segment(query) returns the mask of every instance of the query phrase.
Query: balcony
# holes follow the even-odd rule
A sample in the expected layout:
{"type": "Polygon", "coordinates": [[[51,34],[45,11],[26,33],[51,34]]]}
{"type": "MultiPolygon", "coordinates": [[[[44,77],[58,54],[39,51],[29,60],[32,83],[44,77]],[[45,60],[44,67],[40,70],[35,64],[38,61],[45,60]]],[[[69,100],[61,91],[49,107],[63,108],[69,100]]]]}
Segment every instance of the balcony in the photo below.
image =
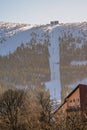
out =
{"type": "Polygon", "coordinates": [[[79,105],[77,106],[67,106],[69,107],[65,110],[68,112],[70,112],[79,111],[81,109],[79,105]]]}

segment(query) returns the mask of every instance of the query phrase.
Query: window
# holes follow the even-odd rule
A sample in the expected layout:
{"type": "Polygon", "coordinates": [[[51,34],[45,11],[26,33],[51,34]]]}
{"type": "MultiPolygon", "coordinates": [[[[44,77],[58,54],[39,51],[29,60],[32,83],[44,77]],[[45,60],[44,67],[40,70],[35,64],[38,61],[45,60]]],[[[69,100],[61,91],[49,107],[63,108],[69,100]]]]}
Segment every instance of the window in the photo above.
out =
{"type": "Polygon", "coordinates": [[[75,99],[71,100],[70,99],[70,103],[75,102],[75,99]]]}
{"type": "Polygon", "coordinates": [[[78,99],[77,99],[79,103],[80,101],[79,97],[78,99]]]}
{"type": "Polygon", "coordinates": [[[73,102],[75,102],[75,99],[73,99],[73,102]]]}
{"type": "Polygon", "coordinates": [[[72,100],[70,100],[70,103],[72,103],[72,100]]]}

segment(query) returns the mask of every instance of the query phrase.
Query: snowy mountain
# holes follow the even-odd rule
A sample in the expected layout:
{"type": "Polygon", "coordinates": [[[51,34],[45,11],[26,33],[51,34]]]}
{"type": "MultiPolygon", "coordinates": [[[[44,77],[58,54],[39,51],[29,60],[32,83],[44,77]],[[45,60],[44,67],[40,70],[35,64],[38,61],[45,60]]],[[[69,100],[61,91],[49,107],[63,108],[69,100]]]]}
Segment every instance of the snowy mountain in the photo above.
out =
{"type": "MultiPolygon", "coordinates": [[[[56,98],[60,99],[62,93],[62,98],[71,90],[72,86],[77,87],[75,86],[77,82],[81,83],[79,82],[85,83],[83,82],[84,80],[86,84],[86,78],[87,78],[86,74],[87,68],[87,53],[86,55],[87,49],[87,24],[85,21],[84,23],[60,24],[59,23],[55,25],[48,24],[46,25],[29,25],[24,24],[8,23],[0,22],[0,56],[3,57],[8,56],[12,54],[16,51],[18,47],[21,47],[22,43],[25,47],[29,47],[31,48],[32,47],[28,45],[31,44],[31,43],[37,45],[39,44],[43,46],[44,45],[46,45],[48,49],[49,53],[49,58],[51,78],[48,78],[45,82],[46,87],[50,89],[51,95],[52,98],[56,98]]],[[[38,49],[39,54],[41,53],[38,49]]]]}

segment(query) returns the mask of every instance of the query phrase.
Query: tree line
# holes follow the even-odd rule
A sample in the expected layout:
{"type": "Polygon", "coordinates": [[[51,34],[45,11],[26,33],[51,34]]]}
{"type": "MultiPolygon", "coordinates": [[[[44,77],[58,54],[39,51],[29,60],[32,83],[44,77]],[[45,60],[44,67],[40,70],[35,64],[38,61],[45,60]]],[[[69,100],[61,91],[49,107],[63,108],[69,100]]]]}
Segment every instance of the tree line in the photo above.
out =
{"type": "Polygon", "coordinates": [[[5,84],[2,86],[8,86],[6,87],[13,85],[13,86],[18,85],[25,85],[23,86],[30,85],[40,85],[42,81],[43,82],[51,80],[50,79],[50,71],[49,58],[49,54],[48,47],[45,45],[37,44],[27,43],[27,45],[21,44],[21,46],[16,49],[14,53],[10,53],[9,55],[5,56],[0,56],[0,84],[5,84]]]}

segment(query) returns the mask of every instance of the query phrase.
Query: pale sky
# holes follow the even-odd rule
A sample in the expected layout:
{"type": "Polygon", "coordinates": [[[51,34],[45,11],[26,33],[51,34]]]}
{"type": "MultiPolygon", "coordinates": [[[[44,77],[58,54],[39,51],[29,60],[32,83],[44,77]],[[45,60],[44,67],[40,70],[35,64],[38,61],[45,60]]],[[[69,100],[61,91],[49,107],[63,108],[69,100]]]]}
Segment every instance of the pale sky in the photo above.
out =
{"type": "Polygon", "coordinates": [[[77,22],[82,22],[87,21],[87,0],[0,0],[0,21],[9,22],[27,23],[32,24],[46,24],[50,22],[52,20],[58,20],[62,23],[77,22]]]}

